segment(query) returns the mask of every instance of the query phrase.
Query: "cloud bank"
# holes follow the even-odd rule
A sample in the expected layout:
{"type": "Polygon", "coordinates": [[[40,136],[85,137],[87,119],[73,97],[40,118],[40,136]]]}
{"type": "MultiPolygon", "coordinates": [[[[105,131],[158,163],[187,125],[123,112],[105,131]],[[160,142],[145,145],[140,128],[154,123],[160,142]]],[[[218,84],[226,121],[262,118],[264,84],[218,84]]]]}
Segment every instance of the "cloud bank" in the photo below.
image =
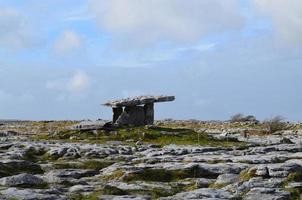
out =
{"type": "Polygon", "coordinates": [[[284,43],[286,43],[294,45],[298,45],[302,46],[302,0],[254,0],[257,7],[264,14],[271,18],[274,26],[274,32],[279,40],[280,39],[284,43]]]}
{"type": "Polygon", "coordinates": [[[63,79],[59,79],[55,80],[47,81],[46,86],[49,89],[60,91],[67,91],[73,93],[79,93],[89,88],[90,84],[90,77],[83,71],[76,71],[71,77],[63,79]]]}
{"type": "Polygon", "coordinates": [[[0,44],[1,46],[7,48],[5,49],[17,50],[30,47],[32,44],[32,35],[29,27],[25,19],[25,17],[15,10],[10,8],[0,7],[0,44]]]}
{"type": "Polygon", "coordinates": [[[188,1],[178,0],[90,0],[90,7],[95,15],[95,19],[100,28],[114,34],[120,34],[138,45],[148,45],[158,41],[164,40],[182,42],[190,42],[195,41],[210,33],[216,33],[227,30],[237,29],[241,27],[243,23],[243,18],[238,11],[238,0],[192,0],[188,1]]]}

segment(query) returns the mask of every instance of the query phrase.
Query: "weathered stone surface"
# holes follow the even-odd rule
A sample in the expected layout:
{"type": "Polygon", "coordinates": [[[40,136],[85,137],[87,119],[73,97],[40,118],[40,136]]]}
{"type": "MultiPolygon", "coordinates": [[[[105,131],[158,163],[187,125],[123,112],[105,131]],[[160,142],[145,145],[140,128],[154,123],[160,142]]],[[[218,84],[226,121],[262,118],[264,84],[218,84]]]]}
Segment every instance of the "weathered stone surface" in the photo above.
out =
{"type": "Polygon", "coordinates": [[[145,119],[145,125],[152,125],[154,122],[154,105],[153,103],[149,103],[144,105],[145,119]]]}
{"type": "Polygon", "coordinates": [[[98,174],[98,171],[94,170],[78,169],[57,169],[59,170],[54,170],[50,171],[44,176],[45,180],[49,183],[61,183],[64,181],[69,181],[72,179],[79,179],[83,177],[89,177],[98,174]]]}
{"type": "Polygon", "coordinates": [[[0,191],[0,195],[7,199],[29,200],[67,200],[67,198],[62,196],[58,191],[52,190],[32,189],[21,189],[13,188],[10,188],[0,191]]]}
{"type": "Polygon", "coordinates": [[[0,161],[0,177],[9,176],[14,175],[20,173],[31,173],[35,174],[38,173],[42,173],[43,171],[39,165],[29,161],[21,160],[4,160],[0,161]]]}
{"type": "Polygon", "coordinates": [[[130,124],[129,123],[129,121],[130,115],[125,111],[124,110],[115,122],[114,124],[117,126],[122,126],[130,124]]]}
{"type": "Polygon", "coordinates": [[[145,114],[144,107],[140,106],[133,106],[129,107],[126,107],[119,117],[118,118],[115,123],[115,125],[120,126],[128,125],[137,126],[141,126],[145,124],[145,114]]]}
{"type": "Polygon", "coordinates": [[[5,186],[12,187],[10,186],[25,187],[40,186],[45,185],[45,182],[40,178],[34,175],[23,173],[25,174],[13,175],[15,176],[5,177],[0,179],[0,185],[5,186]]]}
{"type": "Polygon", "coordinates": [[[125,107],[125,110],[124,110],[129,116],[128,123],[129,125],[140,126],[145,124],[145,115],[144,108],[141,106],[128,106],[130,107],[125,107]]]}
{"type": "Polygon", "coordinates": [[[223,174],[218,176],[216,182],[214,183],[223,185],[233,183],[239,181],[239,175],[237,174],[223,174]]]}
{"type": "Polygon", "coordinates": [[[201,199],[237,199],[235,196],[230,193],[230,192],[219,189],[203,188],[195,190],[192,191],[179,193],[174,196],[170,197],[164,197],[159,199],[162,200],[172,200],[176,199],[179,200],[196,199],[194,200],[201,199]]]}
{"type": "Polygon", "coordinates": [[[141,195],[125,195],[121,196],[115,195],[102,195],[97,198],[100,200],[151,200],[151,196],[141,195]]]}
{"type": "Polygon", "coordinates": [[[286,191],[281,191],[280,189],[266,188],[252,188],[245,196],[243,199],[244,200],[257,200],[261,199],[270,200],[288,200],[290,197],[290,193],[286,191]]]}
{"type": "Polygon", "coordinates": [[[196,183],[196,187],[199,188],[206,188],[210,185],[214,183],[216,180],[217,179],[211,179],[201,178],[197,178],[195,182],[196,183]]]}
{"type": "Polygon", "coordinates": [[[114,124],[123,112],[123,108],[121,107],[114,107],[112,108],[113,112],[113,119],[112,121],[114,124]]]}
{"type": "Polygon", "coordinates": [[[87,185],[75,185],[71,187],[70,187],[68,191],[71,193],[77,193],[90,192],[94,190],[95,188],[93,186],[87,185]]]}

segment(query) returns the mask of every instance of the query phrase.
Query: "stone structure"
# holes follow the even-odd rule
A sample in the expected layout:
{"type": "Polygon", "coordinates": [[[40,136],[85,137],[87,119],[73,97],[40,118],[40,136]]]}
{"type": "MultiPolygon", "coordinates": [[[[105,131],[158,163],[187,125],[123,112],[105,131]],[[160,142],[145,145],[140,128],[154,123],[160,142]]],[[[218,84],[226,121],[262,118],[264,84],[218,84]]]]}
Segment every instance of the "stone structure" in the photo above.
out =
{"type": "Polygon", "coordinates": [[[140,97],[136,97],[118,100],[112,101],[110,101],[102,105],[112,107],[113,113],[113,124],[118,125],[116,126],[131,125],[135,126],[148,125],[152,125],[154,122],[154,103],[171,101],[175,100],[175,96],[138,96],[140,97]]]}

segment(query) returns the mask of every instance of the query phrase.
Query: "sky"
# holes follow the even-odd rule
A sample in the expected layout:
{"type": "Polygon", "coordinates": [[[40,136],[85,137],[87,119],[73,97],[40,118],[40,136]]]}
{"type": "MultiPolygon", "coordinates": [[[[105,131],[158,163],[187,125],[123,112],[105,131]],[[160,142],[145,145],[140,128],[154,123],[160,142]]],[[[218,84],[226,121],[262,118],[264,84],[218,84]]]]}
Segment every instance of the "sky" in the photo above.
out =
{"type": "Polygon", "coordinates": [[[0,119],[56,120],[63,119],[111,119],[111,109],[100,105],[108,100],[140,95],[176,95],[175,102],[156,104],[156,119],[172,118],[177,119],[224,120],[237,113],[254,115],[259,119],[265,119],[277,115],[281,115],[291,121],[302,121],[302,95],[301,91],[302,81],[302,0],[120,0],[0,0],[0,119]]]}

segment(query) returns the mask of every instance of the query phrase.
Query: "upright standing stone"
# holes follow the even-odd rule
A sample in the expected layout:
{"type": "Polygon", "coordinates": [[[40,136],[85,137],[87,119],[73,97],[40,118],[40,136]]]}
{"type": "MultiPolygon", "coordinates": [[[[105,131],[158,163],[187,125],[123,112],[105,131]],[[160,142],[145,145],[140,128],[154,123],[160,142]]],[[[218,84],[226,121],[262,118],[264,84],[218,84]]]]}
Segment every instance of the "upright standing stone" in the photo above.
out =
{"type": "Polygon", "coordinates": [[[148,103],[144,105],[145,119],[145,125],[152,125],[154,122],[154,104],[152,103],[148,103]]]}
{"type": "Polygon", "coordinates": [[[144,125],[145,119],[145,115],[144,108],[141,106],[127,106],[126,108],[125,106],[125,111],[123,112],[127,112],[128,116],[129,114],[128,124],[131,125],[136,126],[140,126],[144,125]]]}
{"type": "Polygon", "coordinates": [[[114,107],[112,108],[113,112],[113,123],[117,122],[116,121],[122,113],[123,112],[123,108],[121,107],[114,107]]]}

